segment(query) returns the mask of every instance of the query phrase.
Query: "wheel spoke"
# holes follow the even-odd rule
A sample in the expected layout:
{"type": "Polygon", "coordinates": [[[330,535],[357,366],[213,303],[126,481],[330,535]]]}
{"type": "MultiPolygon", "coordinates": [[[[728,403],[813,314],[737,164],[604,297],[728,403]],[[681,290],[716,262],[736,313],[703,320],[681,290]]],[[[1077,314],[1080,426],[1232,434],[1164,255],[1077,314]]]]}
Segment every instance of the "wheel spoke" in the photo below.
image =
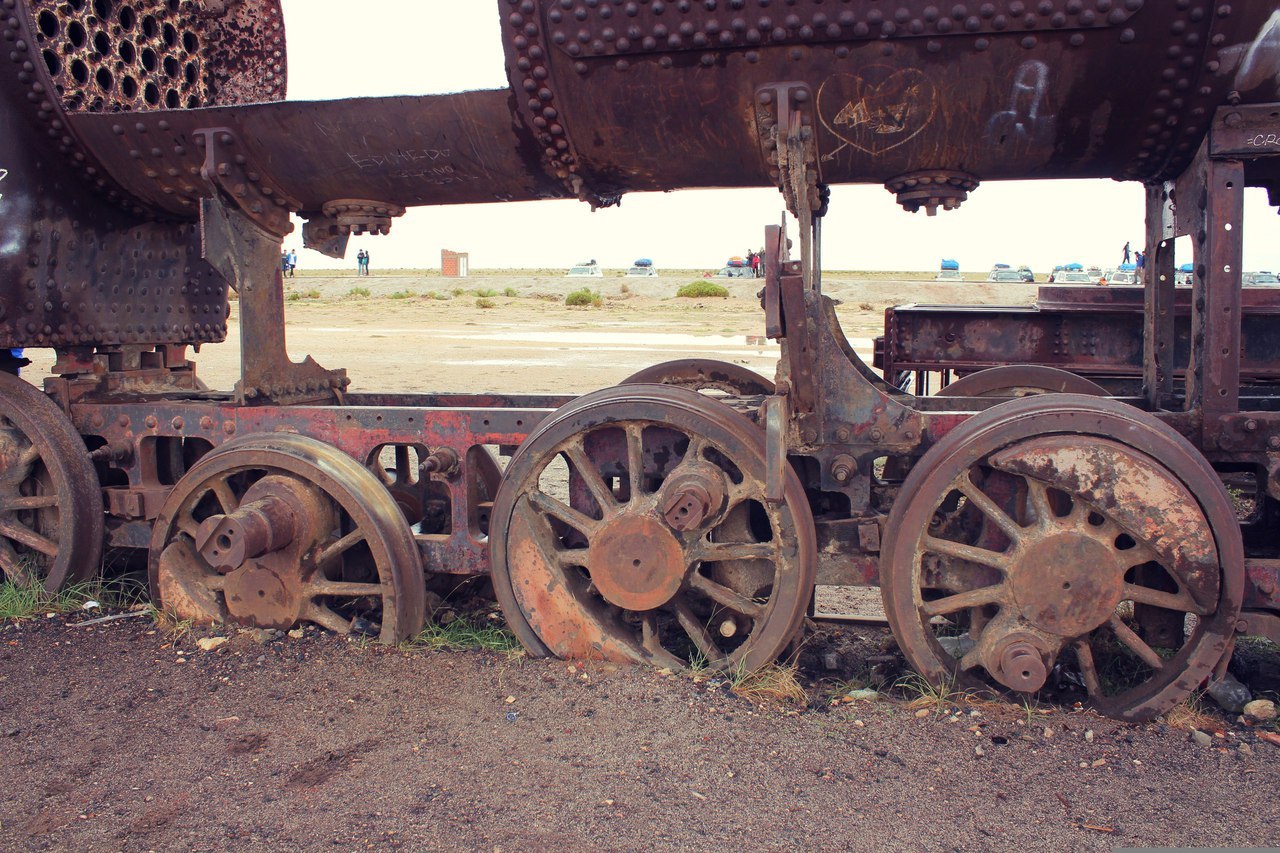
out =
{"type": "Polygon", "coordinates": [[[211,484],[211,489],[221,507],[224,514],[230,514],[236,512],[239,508],[240,503],[239,499],[225,479],[216,479],[211,484]]]}
{"type": "Polygon", "coordinates": [[[38,450],[33,444],[24,450],[19,456],[17,462],[17,467],[24,469],[28,468],[41,458],[38,450]]]}
{"type": "Polygon", "coordinates": [[[686,602],[677,596],[672,602],[676,614],[677,620],[682,628],[694,643],[711,666],[718,666],[723,663],[724,656],[716,646],[705,626],[699,621],[686,602]]]}
{"type": "Polygon", "coordinates": [[[534,509],[545,515],[550,515],[570,527],[589,537],[594,534],[599,526],[599,522],[576,510],[559,500],[539,490],[528,492],[527,498],[534,509]]]}
{"type": "Polygon", "coordinates": [[[694,550],[691,556],[691,561],[704,563],[737,560],[774,559],[777,555],[777,544],[772,542],[756,543],[726,543],[712,542],[703,544],[694,550]]]}
{"type": "Polygon", "coordinates": [[[302,618],[316,623],[336,633],[344,635],[350,632],[350,622],[339,615],[329,608],[313,602],[302,614],[302,618]]]}
{"type": "Polygon", "coordinates": [[[1041,528],[1047,527],[1054,515],[1048,496],[1048,488],[1044,483],[1024,476],[1028,489],[1028,497],[1031,509],[1036,518],[1037,526],[1041,528]]]}
{"type": "Polygon", "coordinates": [[[641,645],[650,652],[655,654],[665,650],[661,646],[658,640],[656,626],[656,615],[652,612],[645,612],[641,618],[641,645]]]}
{"type": "Polygon", "coordinates": [[[546,563],[562,571],[566,568],[574,565],[586,567],[586,549],[567,549],[561,548],[544,516],[536,512],[528,500],[518,502],[515,512],[520,513],[532,535],[534,543],[546,563]]]}
{"type": "Polygon", "coordinates": [[[1090,697],[1097,698],[1102,698],[1102,688],[1093,655],[1092,648],[1087,637],[1081,637],[1074,645],[1081,674],[1090,697]]]}
{"type": "Polygon", "coordinates": [[[317,557],[317,565],[323,568],[328,565],[348,550],[366,539],[365,531],[357,528],[324,548],[317,557]]]}
{"type": "Polygon", "coordinates": [[[587,455],[579,437],[576,441],[568,446],[565,451],[574,470],[586,486],[603,514],[607,517],[617,507],[617,502],[611,490],[600,474],[596,466],[587,455]]]}
{"type": "Polygon", "coordinates": [[[759,619],[764,613],[765,606],[748,598],[730,588],[720,584],[694,571],[689,576],[689,584],[692,589],[705,595],[724,607],[754,619],[759,619]]]}
{"type": "Polygon", "coordinates": [[[643,492],[643,427],[637,424],[627,424],[626,429],[629,481],[631,501],[635,501],[643,492]]]}
{"type": "Polygon", "coordinates": [[[1108,623],[1118,640],[1132,651],[1145,663],[1154,670],[1160,671],[1164,666],[1164,660],[1117,615],[1113,614],[1108,623]]]}
{"type": "Polygon", "coordinates": [[[997,584],[951,595],[935,600],[922,602],[919,608],[920,612],[931,618],[955,613],[959,611],[1003,602],[1005,598],[1005,584],[997,584]]]}
{"type": "Polygon", "coordinates": [[[193,542],[198,541],[198,537],[199,525],[190,514],[185,514],[175,521],[175,525],[180,533],[184,534],[190,538],[193,542]]]}
{"type": "Polygon", "coordinates": [[[43,509],[58,506],[61,500],[57,494],[46,494],[31,496],[20,496],[0,502],[0,509],[8,512],[43,509]]]}
{"type": "Polygon", "coordinates": [[[935,537],[926,535],[923,542],[924,550],[935,553],[985,565],[1007,572],[1010,565],[1010,559],[1006,554],[935,537]]]}
{"type": "Polygon", "coordinates": [[[17,542],[50,557],[56,557],[60,551],[57,543],[34,531],[14,521],[7,519],[0,519],[0,535],[17,542]]]}
{"type": "Polygon", "coordinates": [[[690,461],[698,461],[702,459],[702,455],[708,444],[705,438],[699,435],[691,435],[689,438],[689,443],[682,458],[682,463],[690,461]]]}
{"type": "Polygon", "coordinates": [[[1019,542],[1025,532],[1021,526],[1000,507],[973,482],[967,470],[955,483],[955,487],[974,506],[987,518],[991,521],[1015,544],[1019,542]]]}
{"type": "Polygon", "coordinates": [[[314,596],[326,595],[344,597],[379,597],[386,593],[388,588],[382,584],[338,582],[320,579],[310,582],[307,591],[309,595],[314,596]]]}
{"type": "Polygon", "coordinates": [[[1202,615],[1206,611],[1196,603],[1186,591],[1175,593],[1158,590],[1139,585],[1125,583],[1121,599],[1173,611],[1196,613],[1202,615]]]}

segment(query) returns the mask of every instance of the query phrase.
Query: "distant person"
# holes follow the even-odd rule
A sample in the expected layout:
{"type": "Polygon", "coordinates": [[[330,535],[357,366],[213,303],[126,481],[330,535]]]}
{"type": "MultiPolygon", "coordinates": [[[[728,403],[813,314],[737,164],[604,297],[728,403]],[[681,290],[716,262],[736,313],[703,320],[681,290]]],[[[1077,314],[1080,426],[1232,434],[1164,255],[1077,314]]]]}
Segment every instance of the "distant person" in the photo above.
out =
{"type": "Polygon", "coordinates": [[[1128,265],[1131,261],[1131,249],[1130,242],[1127,241],[1124,245],[1123,250],[1123,263],[1128,265]]]}
{"type": "Polygon", "coordinates": [[[297,254],[296,249],[289,250],[288,261],[288,273],[290,277],[294,277],[297,266],[297,254]]]}
{"type": "Polygon", "coordinates": [[[281,267],[282,277],[289,275],[289,259],[288,252],[282,250],[281,257],[281,267]]]}
{"type": "Polygon", "coordinates": [[[370,273],[371,253],[367,249],[364,253],[364,275],[369,277],[370,273]]]}
{"type": "Polygon", "coordinates": [[[360,276],[364,275],[366,253],[362,248],[357,255],[357,275],[360,276]]]}

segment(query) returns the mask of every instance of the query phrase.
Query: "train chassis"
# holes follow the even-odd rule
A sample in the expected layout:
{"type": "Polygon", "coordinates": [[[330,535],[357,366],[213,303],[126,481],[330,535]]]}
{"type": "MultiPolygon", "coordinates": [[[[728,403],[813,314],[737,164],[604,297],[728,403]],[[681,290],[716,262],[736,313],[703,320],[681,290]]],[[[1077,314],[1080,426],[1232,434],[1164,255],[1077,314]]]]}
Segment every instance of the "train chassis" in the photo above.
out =
{"type": "Polygon", "coordinates": [[[1148,187],[1149,274],[1143,395],[1134,399],[1057,393],[1022,396],[910,396],[883,382],[851,349],[821,288],[817,257],[823,199],[802,104],[793,104],[780,185],[801,225],[802,252],[792,261],[782,228],[766,230],[765,333],[782,344],[776,384],[719,363],[675,362],[585,397],[348,394],[343,373],[289,360],[284,349],[278,239],[214,198],[200,210],[206,257],[240,291],[243,377],[232,394],[206,391],[182,347],[93,346],[61,349],[43,395],[11,373],[0,373],[4,510],[0,520],[0,564],[7,575],[38,573],[50,588],[92,573],[102,546],[146,550],[151,594],[159,605],[200,621],[287,628],[302,620],[395,643],[421,629],[429,578],[488,575],[511,628],[531,653],[683,666],[759,668],[793,643],[820,585],[880,586],[888,619],[907,659],[926,679],[999,692],[1030,693],[1067,678],[1091,706],[1116,717],[1141,720],[1167,709],[1224,667],[1241,632],[1280,639],[1280,569],[1275,534],[1280,504],[1280,418],[1270,389],[1239,385],[1241,200],[1247,169],[1266,155],[1247,140],[1275,117],[1275,105],[1222,108],[1194,164],[1179,180],[1148,187]],[[1196,242],[1192,365],[1176,388],[1172,369],[1173,239],[1182,233],[1196,242]],[[1257,474],[1256,507],[1241,519],[1220,474],[1245,469],[1257,474]]]}

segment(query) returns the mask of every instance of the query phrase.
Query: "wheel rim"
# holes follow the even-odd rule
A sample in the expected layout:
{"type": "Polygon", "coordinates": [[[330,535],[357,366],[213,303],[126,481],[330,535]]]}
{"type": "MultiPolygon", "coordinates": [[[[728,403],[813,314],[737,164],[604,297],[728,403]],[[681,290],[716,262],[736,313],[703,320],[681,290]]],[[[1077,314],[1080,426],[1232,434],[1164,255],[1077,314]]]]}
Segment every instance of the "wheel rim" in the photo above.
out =
{"type": "Polygon", "coordinates": [[[678,386],[697,391],[715,391],[723,394],[738,396],[769,395],[774,393],[774,383],[762,375],[736,364],[710,359],[693,358],[673,360],[648,367],[623,380],[620,385],[655,384],[678,386]]]}
{"type": "Polygon", "coordinates": [[[939,391],[936,396],[969,397],[1019,397],[1052,393],[1068,393],[1104,397],[1108,396],[1107,390],[1093,381],[1062,369],[1041,365],[1002,365],[981,370],[958,379],[939,391]]]}
{"type": "Polygon", "coordinates": [[[922,458],[906,481],[890,517],[882,569],[883,596],[891,624],[911,665],[933,683],[953,681],[970,688],[1034,692],[1056,671],[1059,682],[1076,680],[1084,699],[1103,713],[1127,719],[1146,719],[1178,703],[1209,674],[1228,648],[1243,589],[1243,553],[1238,526],[1224,487],[1200,454],[1182,437],[1153,418],[1120,403],[1072,395],[1007,402],[967,421],[922,458]]]}
{"type": "Polygon", "coordinates": [[[97,476],[82,439],[64,413],[45,395],[19,377],[0,372],[0,576],[23,585],[41,585],[50,593],[68,584],[88,580],[99,571],[103,538],[103,509],[97,476]]]}
{"type": "Polygon", "coordinates": [[[664,386],[626,386],[599,392],[571,403],[538,428],[509,464],[495,507],[491,548],[495,591],[513,630],[534,653],[684,667],[694,662],[717,668],[735,666],[756,669],[775,659],[797,631],[811,594],[815,569],[814,525],[798,479],[789,469],[785,500],[773,505],[764,500],[764,447],[759,432],[738,412],[689,390],[664,386]]]}
{"type": "Polygon", "coordinates": [[[375,634],[381,643],[398,643],[420,630],[423,623],[425,588],[421,559],[413,536],[394,499],[374,475],[339,450],[305,436],[283,435],[246,437],[204,456],[169,494],[154,527],[149,564],[149,577],[153,601],[184,619],[285,629],[306,620],[340,633],[375,634]]]}

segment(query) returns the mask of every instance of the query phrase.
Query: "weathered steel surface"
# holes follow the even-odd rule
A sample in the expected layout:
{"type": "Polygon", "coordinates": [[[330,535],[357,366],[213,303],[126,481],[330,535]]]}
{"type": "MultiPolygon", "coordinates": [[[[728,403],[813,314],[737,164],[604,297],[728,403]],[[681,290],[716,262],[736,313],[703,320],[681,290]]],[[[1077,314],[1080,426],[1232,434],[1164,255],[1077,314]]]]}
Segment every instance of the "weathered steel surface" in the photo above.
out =
{"type": "Polygon", "coordinates": [[[1014,690],[1037,689],[1057,661],[1078,671],[1091,703],[1111,715],[1140,720],[1161,712],[1213,670],[1233,640],[1244,584],[1244,559],[1238,524],[1222,482],[1192,445],[1152,417],[1118,402],[1076,395],[1046,395],[1007,402],[967,421],[931,449],[909,475],[890,515],[881,566],[881,582],[889,620],[909,661],[928,678],[982,684],[979,672],[1014,690]],[[1101,679],[1099,654],[1117,646],[1146,669],[1136,683],[1118,690],[1101,679]],[[1158,640],[1145,627],[1146,610],[1198,616],[1196,627],[1185,641],[1181,631],[1158,640]],[[1138,630],[1116,616],[1118,603],[1133,602],[1138,630]],[[964,641],[953,655],[937,637],[959,634],[964,641]],[[1167,658],[1155,650],[1168,645],[1167,658]]]}
{"type": "MultiPolygon", "coordinates": [[[[1142,289],[1131,287],[1068,288],[1047,286],[1042,288],[1035,307],[905,305],[887,310],[885,348],[876,364],[891,375],[914,370],[951,370],[971,372],[997,365],[1039,364],[1095,377],[1141,377],[1143,361],[1143,318],[1142,289]]],[[[1280,291],[1251,287],[1242,291],[1242,322],[1239,370],[1244,381],[1280,378],[1280,344],[1275,321],[1280,312],[1280,291]]],[[[1174,350],[1170,365],[1174,376],[1184,375],[1191,353],[1191,289],[1178,287],[1173,312],[1174,350]]]]}
{"type": "Polygon", "coordinates": [[[492,558],[495,589],[509,624],[528,648],[567,657],[590,657],[684,667],[697,657],[711,666],[755,668],[774,658],[791,640],[805,612],[816,570],[813,520],[798,477],[789,469],[784,502],[765,501],[764,442],[759,430],[736,411],[697,392],[669,386],[639,385],[609,389],[575,400],[544,422],[521,448],[508,467],[494,510],[492,558]],[[681,515],[679,509],[694,504],[697,511],[681,515]]]}

